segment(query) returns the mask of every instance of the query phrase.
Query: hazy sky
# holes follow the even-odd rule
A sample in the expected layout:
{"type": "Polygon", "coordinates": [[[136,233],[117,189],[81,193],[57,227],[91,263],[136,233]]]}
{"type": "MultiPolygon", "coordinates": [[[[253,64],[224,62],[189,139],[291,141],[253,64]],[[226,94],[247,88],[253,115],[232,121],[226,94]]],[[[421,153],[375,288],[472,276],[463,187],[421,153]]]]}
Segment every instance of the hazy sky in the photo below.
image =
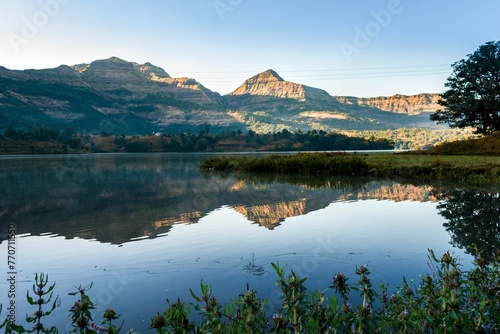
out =
{"type": "Polygon", "coordinates": [[[247,78],[267,69],[274,69],[286,80],[324,89],[333,95],[371,96],[443,91],[446,79],[451,72],[450,64],[465,57],[486,42],[500,39],[500,0],[471,1],[389,0],[185,0],[0,0],[0,65],[12,69],[45,68],[89,62],[114,56],[139,63],[150,62],[165,69],[172,76],[193,77],[209,88],[222,94],[232,91],[247,78]]]}

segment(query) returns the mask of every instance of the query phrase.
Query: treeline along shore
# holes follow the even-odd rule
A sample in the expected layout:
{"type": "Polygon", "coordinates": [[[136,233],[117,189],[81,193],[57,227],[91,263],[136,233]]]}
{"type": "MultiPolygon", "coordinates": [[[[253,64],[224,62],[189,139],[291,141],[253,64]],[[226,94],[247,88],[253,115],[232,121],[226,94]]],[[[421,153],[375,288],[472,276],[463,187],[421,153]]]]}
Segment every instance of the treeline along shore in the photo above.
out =
{"type": "Polygon", "coordinates": [[[0,154],[61,154],[145,152],[231,152],[274,151],[316,151],[349,150],[428,149],[440,143],[464,140],[472,137],[472,131],[459,129],[437,130],[418,128],[404,128],[383,131],[329,132],[321,130],[314,130],[304,131],[296,130],[292,132],[286,129],[273,133],[258,133],[251,130],[245,131],[227,129],[223,131],[215,132],[208,125],[202,130],[195,132],[191,129],[177,133],[131,134],[113,134],[102,131],[93,133],[78,131],[70,127],[63,129],[39,126],[32,126],[26,129],[19,129],[9,126],[0,133],[0,154]]]}

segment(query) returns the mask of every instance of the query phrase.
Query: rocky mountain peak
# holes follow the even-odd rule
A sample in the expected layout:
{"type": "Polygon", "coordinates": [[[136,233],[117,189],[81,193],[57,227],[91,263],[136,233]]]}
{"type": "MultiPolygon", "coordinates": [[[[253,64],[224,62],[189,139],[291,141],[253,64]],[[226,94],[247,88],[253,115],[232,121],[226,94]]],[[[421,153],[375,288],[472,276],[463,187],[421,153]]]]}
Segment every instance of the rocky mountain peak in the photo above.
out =
{"type": "Polygon", "coordinates": [[[89,64],[90,63],[84,63],[71,66],[72,69],[82,74],[87,71],[98,70],[102,71],[103,70],[128,70],[134,66],[132,64],[117,57],[111,57],[107,59],[102,59],[93,61],[89,64]]]}
{"type": "Polygon", "coordinates": [[[283,78],[278,75],[278,73],[271,69],[269,69],[265,71],[254,76],[250,78],[245,81],[247,83],[253,84],[258,83],[264,83],[285,81],[283,78]]]}
{"type": "Polygon", "coordinates": [[[133,75],[139,74],[139,77],[147,79],[170,78],[169,74],[164,69],[147,62],[143,64],[125,61],[117,57],[110,57],[110,58],[93,61],[89,64],[80,64],[72,66],[72,69],[82,74],[89,74],[97,72],[101,73],[103,72],[114,73],[115,76],[118,73],[133,75]]]}
{"type": "Polygon", "coordinates": [[[269,96],[284,97],[288,97],[288,90],[286,86],[297,85],[286,81],[281,77],[274,71],[274,70],[270,69],[251,77],[245,81],[242,85],[228,95],[242,95],[247,94],[254,95],[269,96]]]}
{"type": "Polygon", "coordinates": [[[134,63],[134,67],[140,72],[148,79],[153,77],[160,78],[170,78],[170,75],[162,68],[155,66],[148,62],[144,63],[146,64],[140,64],[134,63]]]}
{"type": "Polygon", "coordinates": [[[241,95],[251,95],[272,97],[292,99],[300,101],[311,100],[315,100],[325,102],[335,102],[333,98],[325,91],[323,90],[292,82],[286,81],[282,78],[273,70],[269,69],[248,79],[238,88],[229,94],[234,96],[241,95]]]}
{"type": "Polygon", "coordinates": [[[99,69],[114,70],[123,70],[123,69],[127,70],[131,68],[133,68],[133,64],[117,57],[111,57],[107,59],[97,60],[91,62],[89,68],[99,69]]]}

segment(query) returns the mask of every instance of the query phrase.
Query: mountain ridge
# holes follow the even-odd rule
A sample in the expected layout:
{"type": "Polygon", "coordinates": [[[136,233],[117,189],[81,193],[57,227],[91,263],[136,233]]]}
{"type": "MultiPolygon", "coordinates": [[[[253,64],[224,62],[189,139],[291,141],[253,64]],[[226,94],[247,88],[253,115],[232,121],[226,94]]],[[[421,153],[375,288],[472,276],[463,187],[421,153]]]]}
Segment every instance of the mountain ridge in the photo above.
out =
{"type": "Polygon", "coordinates": [[[93,61],[87,64],[63,65],[49,69],[10,70],[0,65],[0,128],[10,125],[21,127],[43,124],[59,127],[68,126],[87,131],[103,131],[102,122],[114,123],[109,132],[132,133],[145,133],[159,131],[183,132],[190,128],[196,129],[208,124],[215,129],[233,128],[238,129],[255,129],[266,132],[266,128],[313,129],[348,129],[373,128],[387,129],[402,126],[435,127],[434,123],[429,120],[427,113],[437,107],[438,94],[421,94],[409,96],[398,94],[392,96],[371,98],[332,96],[326,90],[284,80],[276,71],[269,69],[250,77],[229,94],[222,95],[207,88],[193,78],[173,78],[162,68],[147,62],[143,64],[122,60],[117,56],[93,61]]]}
{"type": "Polygon", "coordinates": [[[362,105],[370,107],[376,107],[382,110],[398,113],[417,114],[420,112],[433,112],[441,107],[437,102],[440,98],[439,94],[425,93],[418,93],[420,94],[410,95],[397,94],[389,96],[383,96],[367,98],[362,97],[342,96],[337,96],[336,98],[344,103],[362,105]]]}

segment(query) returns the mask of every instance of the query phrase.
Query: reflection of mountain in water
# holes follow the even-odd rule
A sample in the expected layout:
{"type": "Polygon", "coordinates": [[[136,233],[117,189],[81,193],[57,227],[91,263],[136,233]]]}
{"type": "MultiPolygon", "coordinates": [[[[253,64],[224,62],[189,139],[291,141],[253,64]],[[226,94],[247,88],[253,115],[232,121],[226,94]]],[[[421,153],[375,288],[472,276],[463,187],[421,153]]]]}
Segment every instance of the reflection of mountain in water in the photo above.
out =
{"type": "MultiPolygon", "coordinates": [[[[104,155],[103,156],[47,157],[3,159],[0,171],[0,186],[3,192],[0,202],[0,223],[17,223],[17,233],[22,234],[26,233],[37,234],[49,232],[71,238],[95,239],[102,242],[121,243],[140,236],[154,236],[168,232],[174,223],[196,223],[208,213],[225,205],[241,208],[280,203],[293,202],[307,197],[309,212],[324,207],[343,193],[333,189],[305,189],[301,186],[281,184],[256,184],[238,180],[233,177],[223,178],[201,175],[198,166],[200,157],[191,155],[104,155]]],[[[275,213],[268,217],[282,221],[288,215],[275,213]]],[[[264,221],[264,217],[254,215],[255,219],[264,221]]],[[[0,235],[1,241],[6,235],[0,235]]],[[[273,211],[271,206],[267,211],[273,211]]]]}
{"type": "Polygon", "coordinates": [[[413,201],[426,202],[430,201],[435,202],[437,199],[431,194],[432,187],[428,186],[416,186],[409,184],[391,184],[387,185],[383,185],[377,188],[372,189],[364,192],[360,192],[358,195],[358,200],[372,199],[396,201],[396,202],[403,201],[413,201]]]}
{"type": "MultiPolygon", "coordinates": [[[[0,171],[0,186],[3,192],[0,202],[0,221],[4,227],[6,223],[16,222],[18,234],[30,233],[35,234],[50,232],[70,238],[83,238],[118,244],[143,236],[154,237],[160,234],[168,233],[174,224],[194,224],[211,212],[223,206],[230,206],[250,221],[273,230],[287,218],[306,214],[323,208],[336,201],[376,199],[398,201],[412,200],[417,201],[435,200],[428,187],[398,184],[394,182],[370,181],[342,178],[324,179],[297,177],[292,178],[269,176],[265,178],[205,175],[200,173],[198,166],[201,157],[194,155],[104,155],[100,156],[27,158],[3,159],[0,171]]],[[[5,234],[0,234],[0,241],[5,240],[5,234]]]]}
{"type": "MultiPolygon", "coordinates": [[[[335,197],[329,198],[325,201],[320,201],[317,197],[311,196],[306,197],[295,200],[254,205],[250,204],[243,204],[231,205],[234,209],[250,221],[266,228],[273,229],[287,218],[303,215],[309,212],[323,208],[334,201],[363,200],[367,200],[374,199],[378,200],[405,201],[409,200],[422,202],[433,201],[437,200],[431,193],[431,187],[425,186],[418,186],[394,183],[388,184],[377,182],[374,183],[366,183],[364,189],[360,189],[359,192],[346,192],[338,193],[335,197]]],[[[199,219],[205,215],[199,211],[182,213],[178,217],[174,217],[162,219],[155,222],[155,228],[161,228],[177,224],[188,224],[197,223],[199,219]]],[[[262,185],[256,187],[249,184],[242,179],[228,188],[228,192],[232,192],[237,196],[239,196],[238,192],[253,191],[258,192],[267,189],[262,185]]],[[[308,187],[307,184],[301,184],[302,192],[308,190],[312,192],[320,190],[316,187],[308,187]]],[[[324,185],[323,193],[327,188],[335,189],[333,184],[329,183],[324,185]]]]}
{"type": "Polygon", "coordinates": [[[284,202],[269,204],[248,206],[242,205],[238,205],[234,207],[236,211],[240,212],[243,215],[249,220],[267,228],[272,229],[286,218],[303,215],[305,213],[306,205],[306,199],[305,198],[295,201],[284,202]]]}
{"type": "Polygon", "coordinates": [[[196,212],[181,213],[179,217],[177,218],[167,218],[155,221],[154,224],[155,229],[159,229],[163,227],[181,223],[182,224],[188,224],[197,223],[202,216],[203,216],[203,213],[199,211],[194,211],[196,212]]]}

